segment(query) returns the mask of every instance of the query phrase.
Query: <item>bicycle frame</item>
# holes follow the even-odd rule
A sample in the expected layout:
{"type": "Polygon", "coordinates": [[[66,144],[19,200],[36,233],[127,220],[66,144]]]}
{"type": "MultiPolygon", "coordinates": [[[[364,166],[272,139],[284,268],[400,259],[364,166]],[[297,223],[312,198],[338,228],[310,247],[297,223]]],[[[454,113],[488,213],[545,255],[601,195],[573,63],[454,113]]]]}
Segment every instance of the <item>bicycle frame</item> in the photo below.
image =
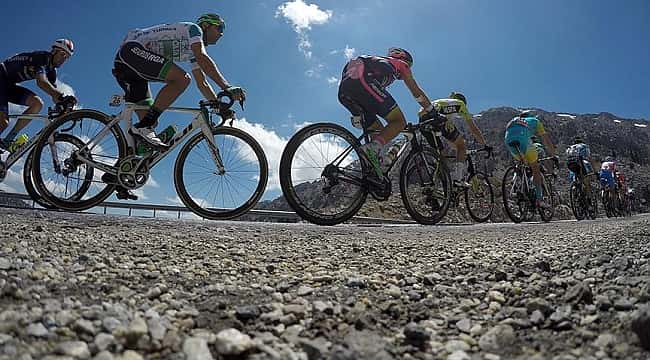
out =
{"type": "MultiPolygon", "coordinates": [[[[19,160],[24,154],[28,152],[33,148],[40,138],[43,129],[41,129],[36,135],[29,139],[26,143],[19,147],[17,151],[11,154],[9,154],[4,162],[5,166],[5,170],[7,170],[19,160]]],[[[42,120],[47,123],[51,121],[51,117],[49,115],[31,114],[29,115],[9,115],[9,119],[17,118],[18,119],[38,120],[42,120]]],[[[0,178],[0,182],[4,180],[3,178],[0,178]]]]}
{"type": "MultiPolygon", "coordinates": [[[[193,114],[194,116],[190,124],[177,134],[170,140],[168,148],[159,150],[149,158],[149,168],[151,169],[164,158],[189,136],[193,135],[197,130],[201,131],[207,139],[211,155],[221,175],[226,172],[220,156],[218,147],[214,140],[212,133],[213,127],[210,120],[209,111],[205,108],[198,109],[194,108],[178,107],[171,107],[165,111],[181,113],[193,114]]],[[[77,151],[77,159],[87,165],[113,175],[117,175],[117,167],[109,165],[86,158],[83,154],[87,149],[90,153],[101,141],[110,131],[112,127],[118,126],[123,121],[126,125],[126,129],[130,128],[132,124],[132,117],[134,112],[140,110],[148,110],[149,106],[142,106],[131,103],[126,103],[123,110],[118,114],[112,116],[110,123],[106,126],[82,148],[77,151]]],[[[137,143],[131,134],[127,131],[123,131],[125,138],[130,149],[135,149],[137,143]]],[[[217,126],[221,126],[226,122],[222,118],[222,122],[217,126]]]]}

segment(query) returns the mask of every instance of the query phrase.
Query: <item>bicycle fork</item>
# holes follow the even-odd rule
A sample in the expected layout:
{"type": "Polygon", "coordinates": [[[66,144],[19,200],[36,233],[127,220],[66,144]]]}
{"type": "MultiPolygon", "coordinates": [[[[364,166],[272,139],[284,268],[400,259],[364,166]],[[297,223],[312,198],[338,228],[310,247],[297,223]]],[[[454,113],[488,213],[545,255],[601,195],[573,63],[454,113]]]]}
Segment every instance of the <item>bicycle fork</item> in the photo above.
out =
{"type": "Polygon", "coordinates": [[[213,161],[217,169],[215,173],[217,175],[225,175],[226,171],[219,149],[216,143],[210,127],[208,126],[202,126],[202,132],[207,141],[210,154],[213,161]]]}

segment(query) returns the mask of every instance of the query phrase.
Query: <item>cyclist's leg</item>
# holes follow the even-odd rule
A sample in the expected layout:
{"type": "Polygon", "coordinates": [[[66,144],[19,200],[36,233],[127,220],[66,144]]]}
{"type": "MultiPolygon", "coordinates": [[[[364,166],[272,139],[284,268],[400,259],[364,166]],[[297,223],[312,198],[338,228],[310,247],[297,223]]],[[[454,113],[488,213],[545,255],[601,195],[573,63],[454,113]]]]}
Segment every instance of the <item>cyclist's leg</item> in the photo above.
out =
{"type": "MultiPolygon", "coordinates": [[[[22,113],[26,115],[37,114],[42,110],[44,103],[42,99],[30,90],[14,84],[11,89],[11,93],[9,97],[9,102],[26,106],[28,107],[22,113]]],[[[13,142],[18,133],[30,123],[31,119],[25,119],[19,118],[16,123],[3,139],[4,143],[9,143],[13,142]]]]}
{"type": "MultiPolygon", "coordinates": [[[[124,91],[125,95],[124,97],[126,102],[133,103],[138,105],[149,106],[153,105],[153,100],[148,80],[145,79],[127,65],[118,59],[114,63],[113,75],[119,85],[124,91]]],[[[148,110],[138,110],[136,112],[140,120],[145,116],[148,110]]]]}

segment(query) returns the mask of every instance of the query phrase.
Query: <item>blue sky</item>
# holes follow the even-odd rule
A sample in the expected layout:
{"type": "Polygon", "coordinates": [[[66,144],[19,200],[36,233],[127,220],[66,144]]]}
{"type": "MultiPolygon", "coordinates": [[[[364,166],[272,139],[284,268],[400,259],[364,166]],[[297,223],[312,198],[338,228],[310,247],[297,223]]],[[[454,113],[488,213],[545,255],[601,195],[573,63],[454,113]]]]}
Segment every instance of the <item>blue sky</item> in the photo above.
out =
{"type": "MultiPolygon", "coordinates": [[[[111,75],[112,59],[121,40],[129,29],[176,21],[192,21],[202,12],[217,12],[226,19],[227,29],[224,37],[208,50],[230,82],[247,88],[249,100],[245,111],[239,114],[247,120],[243,126],[254,131],[267,150],[274,174],[284,142],[300,124],[307,122],[332,121],[347,125],[349,116],[336,99],[337,81],[347,56],[363,54],[383,54],[389,46],[407,47],[415,57],[414,74],[425,91],[433,98],[444,97],[453,89],[467,94],[470,111],[477,112],[496,106],[540,107],[550,111],[579,113],[607,111],[626,118],[650,118],[647,83],[650,78],[650,47],[646,43],[650,35],[650,3],[646,0],[607,1],[601,0],[555,0],[539,1],[517,0],[457,0],[453,2],[436,0],[362,1],[307,0],[277,1],[142,0],[130,11],[124,2],[92,1],[80,6],[78,1],[35,0],[30,2],[10,2],[0,14],[0,33],[5,34],[0,50],[0,57],[5,58],[17,52],[48,48],[54,38],[69,37],[75,41],[76,54],[60,71],[62,80],[73,88],[83,106],[112,112],[106,105],[111,94],[121,92],[111,75]]],[[[163,162],[153,174],[157,186],[145,187],[146,202],[164,202],[173,197],[173,186],[165,175],[173,167],[173,163],[163,162]]],[[[390,90],[410,118],[414,118],[417,106],[402,83],[395,83],[390,90]]],[[[193,84],[175,104],[191,106],[198,102],[200,95],[193,84]]],[[[272,186],[267,197],[278,195],[277,187],[272,186]]],[[[8,179],[5,185],[23,191],[8,179]]],[[[169,117],[163,117],[163,126],[174,120],[169,117]]]]}

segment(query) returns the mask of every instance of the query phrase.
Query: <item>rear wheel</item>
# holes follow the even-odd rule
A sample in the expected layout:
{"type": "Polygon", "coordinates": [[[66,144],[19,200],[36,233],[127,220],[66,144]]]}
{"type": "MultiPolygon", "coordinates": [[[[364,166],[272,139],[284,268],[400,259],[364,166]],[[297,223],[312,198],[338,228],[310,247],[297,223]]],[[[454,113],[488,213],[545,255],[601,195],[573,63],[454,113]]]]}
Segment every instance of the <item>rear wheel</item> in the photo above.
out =
{"type": "Polygon", "coordinates": [[[494,204],[494,192],[488,176],[482,173],[475,173],[469,180],[470,188],[465,190],[464,194],[466,206],[469,214],[476,222],[484,222],[488,220],[493,212],[494,204]]]}
{"type": "Polygon", "coordinates": [[[579,221],[584,219],[586,216],[586,210],[583,205],[583,195],[582,188],[578,182],[574,181],[570,187],[570,200],[571,208],[575,218],[579,221]]]}
{"type": "Polygon", "coordinates": [[[365,202],[368,194],[368,187],[365,182],[365,177],[368,172],[367,162],[361,160],[359,144],[355,136],[343,127],[329,123],[318,123],[306,127],[299,131],[290,139],[283,152],[280,164],[280,183],[285,198],[290,207],[303,219],[318,225],[334,225],[347,221],[355,215],[365,202]]]}
{"type": "Polygon", "coordinates": [[[239,129],[227,127],[219,127],[213,130],[213,137],[224,168],[223,172],[219,171],[213,159],[209,143],[202,132],[194,136],[182,147],[175,163],[174,174],[176,190],[182,202],[196,214],[207,219],[218,220],[230,219],[242,215],[255,206],[265,191],[268,177],[268,163],[263,149],[253,137],[239,129]]]}
{"type": "Polygon", "coordinates": [[[421,151],[413,151],[407,156],[402,166],[400,173],[400,184],[401,196],[406,209],[410,216],[419,223],[425,225],[433,225],[437,223],[446,215],[451,201],[452,185],[450,176],[448,171],[441,167],[435,154],[432,150],[423,150],[421,151]]]}
{"type": "Polygon", "coordinates": [[[529,202],[524,175],[521,170],[515,166],[511,166],[505,171],[502,183],[502,193],[504,208],[509,218],[516,223],[520,223],[526,219],[528,215],[529,202]]]}

